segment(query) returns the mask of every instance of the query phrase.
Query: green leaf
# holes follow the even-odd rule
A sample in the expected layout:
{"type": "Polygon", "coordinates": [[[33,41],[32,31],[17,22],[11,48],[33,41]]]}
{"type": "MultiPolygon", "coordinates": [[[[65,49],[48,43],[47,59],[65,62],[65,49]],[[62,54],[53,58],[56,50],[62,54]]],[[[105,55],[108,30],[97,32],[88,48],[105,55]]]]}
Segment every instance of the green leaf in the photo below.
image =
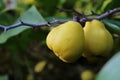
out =
{"type": "Polygon", "coordinates": [[[115,33],[120,35],[120,21],[116,20],[113,20],[105,19],[101,21],[106,25],[108,26],[106,27],[110,32],[115,33]]]}
{"type": "Polygon", "coordinates": [[[102,12],[102,8],[103,4],[107,1],[105,0],[100,0],[98,5],[96,9],[96,11],[98,11],[102,12]]]}
{"type": "Polygon", "coordinates": [[[120,3],[120,0],[100,0],[99,3],[98,8],[97,6],[96,11],[103,12],[105,12],[111,9],[118,8],[116,7],[120,7],[120,4],[117,3],[120,3]]]}
{"type": "Polygon", "coordinates": [[[104,7],[105,9],[106,7],[111,1],[112,0],[100,0],[99,3],[99,4],[96,9],[96,11],[103,12],[104,11],[104,7]]]}
{"type": "Polygon", "coordinates": [[[120,80],[120,52],[119,52],[116,54],[107,62],[99,73],[96,79],[97,80],[120,80]]]}
{"type": "Polygon", "coordinates": [[[120,3],[119,5],[120,1],[120,0],[111,0],[111,2],[105,7],[104,11],[109,11],[107,10],[113,9],[119,7],[120,7],[120,3]]]}
{"type": "MultiPolygon", "coordinates": [[[[39,13],[34,6],[32,7],[27,11],[20,17],[23,22],[34,24],[42,24],[47,23],[39,13]]],[[[0,36],[0,44],[1,44],[5,43],[8,39],[19,34],[24,31],[30,28],[29,26],[22,26],[15,28],[11,29],[6,32],[1,33],[0,36]]],[[[18,22],[18,21],[17,20],[17,22],[18,22]]]]}
{"type": "Polygon", "coordinates": [[[52,2],[49,1],[51,0],[38,0],[39,6],[41,9],[42,7],[41,13],[45,16],[51,15],[52,17],[54,15],[57,9],[56,10],[58,3],[59,5],[59,0],[52,0],[52,2]]]}
{"type": "Polygon", "coordinates": [[[0,80],[8,80],[8,75],[1,75],[0,78],[0,80]]]}
{"type": "Polygon", "coordinates": [[[1,14],[1,10],[4,8],[4,1],[2,0],[0,0],[0,12],[1,14]]]}
{"type": "Polygon", "coordinates": [[[72,18],[64,17],[48,17],[47,16],[46,21],[51,22],[51,21],[58,20],[64,22],[71,20],[72,20],[72,18]]]}

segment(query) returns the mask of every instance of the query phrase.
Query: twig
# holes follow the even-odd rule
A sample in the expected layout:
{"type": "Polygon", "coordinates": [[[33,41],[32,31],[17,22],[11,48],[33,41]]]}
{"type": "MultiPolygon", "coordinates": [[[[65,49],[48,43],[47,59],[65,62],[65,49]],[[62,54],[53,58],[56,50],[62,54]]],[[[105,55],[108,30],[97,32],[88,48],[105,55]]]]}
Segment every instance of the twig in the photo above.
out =
{"type": "MultiPolygon", "coordinates": [[[[68,12],[73,12],[77,14],[83,18],[78,19],[78,16],[75,18],[74,19],[82,24],[83,24],[87,21],[89,21],[95,19],[101,20],[102,19],[110,16],[114,14],[115,13],[120,11],[120,7],[119,7],[117,8],[116,8],[112,10],[110,10],[102,14],[95,17],[96,18],[92,18],[88,17],[87,19],[87,16],[78,12],[74,10],[60,9],[63,10],[64,10],[68,12]]],[[[0,29],[1,29],[5,32],[10,29],[22,26],[26,26],[37,27],[49,26],[56,23],[61,23],[59,24],[63,23],[65,23],[61,21],[54,19],[56,20],[54,20],[51,22],[50,22],[43,24],[33,24],[24,22],[21,20],[19,20],[19,22],[15,24],[8,26],[6,26],[0,25],[0,29]]]]}
{"type": "Polygon", "coordinates": [[[62,21],[56,20],[55,20],[51,22],[46,23],[48,24],[44,23],[46,24],[33,24],[24,22],[21,20],[19,20],[19,22],[15,24],[8,26],[6,26],[0,25],[0,29],[1,29],[5,32],[10,29],[15,28],[21,26],[26,26],[37,27],[50,26],[53,24],[58,23],[64,23],[62,21]]]}
{"type": "Polygon", "coordinates": [[[110,10],[100,15],[95,17],[96,18],[84,18],[80,19],[80,21],[81,23],[95,19],[100,20],[104,18],[108,17],[114,14],[115,13],[120,11],[120,7],[119,7],[117,8],[116,8],[112,10],[110,10]]]}

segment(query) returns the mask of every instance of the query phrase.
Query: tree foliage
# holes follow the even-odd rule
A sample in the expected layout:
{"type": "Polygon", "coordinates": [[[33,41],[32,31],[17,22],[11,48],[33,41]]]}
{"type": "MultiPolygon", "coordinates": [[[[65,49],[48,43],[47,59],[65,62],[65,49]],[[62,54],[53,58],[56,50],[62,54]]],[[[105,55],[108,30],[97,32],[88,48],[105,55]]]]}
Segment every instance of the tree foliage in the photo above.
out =
{"type": "MultiPolygon", "coordinates": [[[[97,74],[101,70],[103,66],[112,56],[116,54],[116,52],[120,51],[120,14],[118,11],[118,13],[111,17],[111,16],[101,20],[106,26],[106,28],[110,31],[114,38],[114,48],[109,57],[105,59],[101,57],[98,57],[98,63],[91,63],[87,61],[82,56],[76,63],[68,64],[67,64],[58,59],[47,47],[45,42],[46,38],[47,35],[50,30],[57,25],[59,25],[58,23],[54,24],[53,24],[49,27],[43,26],[45,27],[36,27],[32,28],[31,26],[24,26],[13,28],[5,32],[2,31],[4,30],[0,30],[0,80],[80,80],[80,76],[82,71],[89,69],[93,71],[93,72],[97,74]],[[38,71],[36,71],[37,66],[38,71]],[[41,67],[38,67],[38,65],[41,67]]],[[[47,23],[52,21],[57,20],[65,22],[71,20],[74,15],[78,15],[73,11],[59,10],[61,9],[74,10],[80,13],[82,13],[86,15],[93,14],[98,15],[115,8],[120,7],[120,0],[0,0],[0,26],[3,25],[7,26],[12,25],[18,23],[20,19],[24,22],[32,24],[47,24],[47,23]]],[[[111,65],[114,65],[114,61],[120,57],[114,57],[109,62],[109,64],[105,65],[102,72],[100,72],[100,76],[98,76],[98,80],[103,80],[103,73],[106,74],[106,80],[108,80],[107,76],[111,76],[111,73],[106,73],[106,69],[107,66],[111,67],[111,65]]],[[[119,64],[117,68],[116,66],[116,71],[118,68],[118,72],[120,67],[119,64]]],[[[114,71],[114,67],[112,67],[112,71],[114,71]]],[[[115,74],[119,74],[119,72],[118,73],[115,74]]]]}

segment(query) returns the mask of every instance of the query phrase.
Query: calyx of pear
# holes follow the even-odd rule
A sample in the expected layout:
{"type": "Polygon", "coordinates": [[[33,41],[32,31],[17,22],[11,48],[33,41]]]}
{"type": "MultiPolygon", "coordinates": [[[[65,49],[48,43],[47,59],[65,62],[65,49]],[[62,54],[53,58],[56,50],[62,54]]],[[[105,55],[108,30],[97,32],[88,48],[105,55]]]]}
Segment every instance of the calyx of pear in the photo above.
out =
{"type": "Polygon", "coordinates": [[[112,36],[108,30],[106,29],[104,24],[98,20],[93,20],[91,21],[87,21],[84,28],[85,43],[85,47],[84,56],[89,56],[93,55],[97,56],[101,55],[99,56],[107,56],[110,52],[112,50],[113,44],[113,40],[112,36]]]}
{"type": "Polygon", "coordinates": [[[46,41],[48,48],[52,50],[55,54],[57,56],[63,61],[69,63],[74,62],[81,57],[82,54],[84,49],[84,32],[82,26],[77,22],[73,21],[69,21],[56,27],[51,30],[48,35],[46,41]]]}

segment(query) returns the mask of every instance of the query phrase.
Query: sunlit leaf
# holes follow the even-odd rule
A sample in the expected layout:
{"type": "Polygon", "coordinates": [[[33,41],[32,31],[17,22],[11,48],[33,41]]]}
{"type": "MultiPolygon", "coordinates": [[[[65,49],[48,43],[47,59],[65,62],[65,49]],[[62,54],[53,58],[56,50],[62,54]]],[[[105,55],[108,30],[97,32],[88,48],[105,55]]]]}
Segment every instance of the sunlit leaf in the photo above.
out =
{"type": "Polygon", "coordinates": [[[119,52],[116,54],[107,62],[99,73],[96,80],[120,80],[120,52],[119,52]]]}
{"type": "Polygon", "coordinates": [[[41,62],[37,63],[34,70],[36,71],[34,72],[41,72],[44,68],[47,62],[45,61],[39,61],[41,62]]]}

